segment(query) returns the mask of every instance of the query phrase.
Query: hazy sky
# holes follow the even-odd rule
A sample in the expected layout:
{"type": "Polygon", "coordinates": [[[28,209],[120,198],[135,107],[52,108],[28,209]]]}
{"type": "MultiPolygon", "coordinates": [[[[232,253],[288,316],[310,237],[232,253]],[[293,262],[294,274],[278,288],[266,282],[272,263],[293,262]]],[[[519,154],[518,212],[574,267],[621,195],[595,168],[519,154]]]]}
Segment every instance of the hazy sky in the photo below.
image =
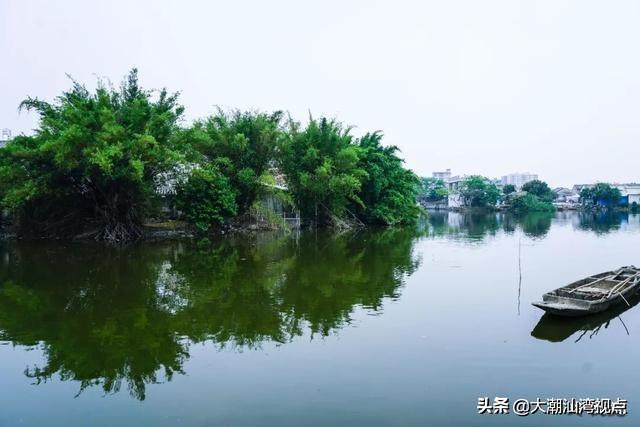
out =
{"type": "Polygon", "coordinates": [[[479,173],[494,177],[517,171],[532,171],[555,186],[597,181],[640,181],[640,1],[487,0],[393,1],[158,1],[56,1],[0,0],[0,128],[9,127],[14,133],[29,132],[36,124],[35,116],[17,111],[18,103],[28,95],[50,100],[70,85],[65,73],[93,86],[98,75],[117,83],[131,67],[138,67],[143,86],[181,91],[189,120],[212,112],[216,106],[266,110],[287,109],[295,118],[306,119],[308,112],[337,118],[356,127],[356,135],[371,130],[384,130],[386,143],[399,146],[408,165],[421,175],[450,167],[454,173],[479,173]]]}

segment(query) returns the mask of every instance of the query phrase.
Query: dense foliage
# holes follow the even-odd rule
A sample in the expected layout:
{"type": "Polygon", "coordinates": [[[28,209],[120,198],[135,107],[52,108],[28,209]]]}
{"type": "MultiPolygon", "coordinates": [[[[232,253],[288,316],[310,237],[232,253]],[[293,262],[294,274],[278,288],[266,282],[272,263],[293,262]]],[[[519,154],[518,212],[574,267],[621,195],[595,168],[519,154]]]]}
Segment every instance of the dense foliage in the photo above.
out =
{"type": "Polygon", "coordinates": [[[512,192],[508,193],[505,192],[505,197],[504,201],[505,205],[508,210],[518,214],[522,214],[530,212],[553,212],[555,209],[552,203],[554,199],[554,193],[545,182],[538,180],[534,180],[524,184],[520,192],[516,193],[512,192]]]}
{"type": "Polygon", "coordinates": [[[487,178],[477,175],[476,175],[465,178],[459,191],[465,206],[483,208],[495,206],[500,195],[500,191],[496,185],[487,178]]]}
{"type": "Polygon", "coordinates": [[[514,185],[510,184],[507,184],[503,186],[503,193],[504,195],[508,195],[513,193],[516,192],[516,189],[514,185]]]}
{"type": "Polygon", "coordinates": [[[432,202],[446,200],[449,192],[446,187],[444,182],[440,179],[435,178],[431,177],[423,177],[421,180],[421,184],[419,196],[423,200],[432,202]]]}
{"type": "Polygon", "coordinates": [[[282,115],[279,111],[271,114],[235,111],[229,113],[219,110],[216,114],[196,123],[182,134],[181,140],[196,153],[196,160],[207,163],[214,163],[224,175],[228,178],[231,185],[236,192],[236,201],[240,213],[245,213],[251,206],[261,192],[262,188],[263,175],[269,172],[269,168],[273,161],[278,141],[282,135],[280,124],[282,115]]]}
{"type": "Polygon", "coordinates": [[[236,195],[229,184],[228,179],[219,172],[214,166],[209,165],[202,168],[198,168],[193,171],[187,180],[179,185],[177,193],[177,208],[183,211],[187,220],[201,231],[207,231],[212,225],[218,225],[228,218],[237,213],[236,195]]]}
{"type": "Polygon", "coordinates": [[[516,194],[507,200],[507,206],[510,211],[520,214],[531,212],[551,212],[555,209],[551,203],[545,200],[540,199],[539,197],[531,193],[526,193],[516,194]]]}
{"type": "Polygon", "coordinates": [[[355,204],[365,207],[359,196],[362,182],[369,175],[360,165],[360,149],[351,135],[349,128],[345,128],[338,122],[324,118],[318,120],[311,118],[307,128],[301,129],[299,123],[291,122],[282,144],[281,167],[287,178],[290,191],[304,218],[313,218],[317,223],[327,224],[349,212],[349,206],[355,204]]]}
{"type": "Polygon", "coordinates": [[[522,190],[532,195],[537,197],[540,201],[547,202],[552,202],[555,197],[553,192],[550,188],[547,183],[540,180],[533,180],[526,183],[522,186],[522,190]]]}
{"type": "Polygon", "coordinates": [[[413,221],[420,212],[416,200],[420,185],[420,180],[413,172],[404,168],[402,160],[395,155],[399,148],[392,146],[385,147],[381,145],[382,134],[376,132],[365,135],[357,141],[360,149],[360,168],[367,171],[367,176],[362,183],[359,198],[363,205],[357,205],[356,210],[363,219],[367,222],[391,225],[413,221]]]}
{"type": "Polygon", "coordinates": [[[0,188],[2,206],[17,212],[19,232],[24,235],[53,236],[77,231],[79,226],[91,223],[97,224],[97,236],[117,242],[139,236],[141,225],[154,197],[154,177],[167,168],[179,157],[171,147],[170,139],[184,108],[178,105],[176,95],[163,90],[153,100],[151,92],[142,89],[138,83],[137,72],[134,68],[118,90],[101,85],[93,93],[77,82],[52,103],[29,97],[20,107],[36,111],[40,117],[40,124],[34,135],[15,137],[0,153],[0,188]]]}
{"type": "Polygon", "coordinates": [[[338,122],[324,118],[318,120],[311,118],[309,123],[303,130],[297,122],[290,122],[281,144],[280,165],[287,178],[289,189],[304,218],[312,220],[320,224],[331,224],[344,218],[361,222],[391,225],[410,222],[419,214],[416,198],[419,187],[419,180],[413,172],[404,168],[403,162],[396,154],[398,150],[395,146],[381,146],[382,133],[369,133],[358,139],[352,136],[349,128],[345,128],[338,122]]]}
{"type": "Polygon", "coordinates": [[[580,195],[580,199],[583,204],[589,206],[594,206],[599,205],[607,207],[614,207],[618,205],[621,197],[621,193],[619,189],[607,183],[598,183],[591,187],[586,187],[581,190],[580,195]]]}
{"type": "Polygon", "coordinates": [[[160,204],[175,204],[181,214],[198,229],[206,230],[234,215],[251,215],[262,195],[285,188],[273,178],[283,173],[288,189],[287,199],[293,202],[304,220],[322,224],[336,224],[346,222],[396,224],[415,220],[419,211],[415,200],[419,185],[417,177],[404,167],[395,147],[381,146],[381,133],[370,133],[356,139],[339,121],[311,118],[306,127],[290,119],[284,125],[282,112],[267,113],[218,110],[216,114],[183,128],[179,124],[183,111],[174,93],[145,91],[139,86],[137,72],[134,68],[117,91],[100,83],[94,92],[76,82],[52,103],[30,97],[21,104],[23,108],[36,111],[41,119],[34,136],[19,136],[0,150],[0,207],[13,211],[19,234],[43,237],[69,237],[82,233],[115,242],[140,237],[145,220],[161,214],[160,204]]]}

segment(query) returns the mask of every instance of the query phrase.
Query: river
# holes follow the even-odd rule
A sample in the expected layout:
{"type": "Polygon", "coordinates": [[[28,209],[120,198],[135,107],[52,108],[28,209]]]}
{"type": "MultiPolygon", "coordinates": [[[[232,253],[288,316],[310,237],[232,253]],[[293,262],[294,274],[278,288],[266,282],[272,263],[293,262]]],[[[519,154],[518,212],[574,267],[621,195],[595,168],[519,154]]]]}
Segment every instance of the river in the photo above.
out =
{"type": "Polygon", "coordinates": [[[434,212],[416,227],[335,234],[320,231],[286,235],[272,234],[198,241],[146,242],[119,249],[86,243],[4,241],[0,245],[0,425],[222,425],[255,426],[366,425],[565,426],[638,425],[640,421],[640,391],[636,366],[640,355],[640,309],[636,307],[584,319],[560,320],[545,316],[530,303],[547,291],[584,276],[630,264],[640,265],[640,216],[622,213],[608,214],[557,213],[513,217],[502,214],[469,214],[434,212]],[[617,417],[536,414],[528,416],[477,414],[478,397],[523,398],[627,398],[629,415],[617,417]]]}

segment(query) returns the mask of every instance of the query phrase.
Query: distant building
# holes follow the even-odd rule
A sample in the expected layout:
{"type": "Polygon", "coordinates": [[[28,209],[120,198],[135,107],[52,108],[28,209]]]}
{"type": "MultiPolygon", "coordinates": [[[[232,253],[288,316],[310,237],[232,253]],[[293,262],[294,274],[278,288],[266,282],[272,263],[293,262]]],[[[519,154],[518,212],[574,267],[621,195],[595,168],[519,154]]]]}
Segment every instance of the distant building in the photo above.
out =
{"type": "Polygon", "coordinates": [[[507,185],[515,185],[516,189],[520,189],[523,185],[527,183],[538,179],[538,175],[529,173],[514,173],[508,175],[502,176],[501,181],[502,186],[507,185]]]}
{"type": "Polygon", "coordinates": [[[559,187],[552,190],[554,194],[556,202],[563,203],[579,203],[579,193],[572,189],[561,187],[559,187]]]}
{"type": "Polygon", "coordinates": [[[572,190],[578,194],[580,194],[581,191],[586,188],[590,188],[594,187],[595,184],[575,184],[572,188],[572,190]]]}
{"type": "Polygon", "coordinates": [[[464,203],[459,191],[464,181],[468,177],[464,176],[454,176],[447,179],[446,184],[448,192],[448,199],[447,203],[450,208],[456,208],[463,207],[464,203]]]}
{"type": "Polygon", "coordinates": [[[11,138],[12,134],[10,129],[4,128],[0,133],[0,147],[4,147],[11,138]]]}
{"type": "Polygon", "coordinates": [[[640,205],[640,184],[632,183],[625,184],[613,184],[620,190],[622,198],[626,200],[622,203],[630,205],[634,203],[634,202],[638,205],[640,205]]]}
{"type": "Polygon", "coordinates": [[[447,169],[443,172],[433,172],[432,177],[441,180],[446,183],[451,177],[451,169],[447,169]]]}
{"type": "MultiPolygon", "coordinates": [[[[630,205],[634,203],[640,205],[640,183],[615,183],[611,186],[618,188],[620,190],[621,196],[620,205],[630,205]]],[[[574,192],[579,195],[582,190],[586,188],[593,188],[596,184],[577,184],[572,187],[574,192]]]]}

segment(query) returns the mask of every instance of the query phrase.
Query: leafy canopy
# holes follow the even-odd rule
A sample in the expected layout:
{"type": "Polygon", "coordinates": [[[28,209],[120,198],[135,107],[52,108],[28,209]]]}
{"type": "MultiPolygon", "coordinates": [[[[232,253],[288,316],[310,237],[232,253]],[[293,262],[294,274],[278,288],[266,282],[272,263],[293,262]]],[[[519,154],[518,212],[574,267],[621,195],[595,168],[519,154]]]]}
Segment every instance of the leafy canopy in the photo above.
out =
{"type": "Polygon", "coordinates": [[[428,201],[436,201],[445,200],[449,193],[446,187],[444,182],[440,179],[432,177],[423,177],[421,180],[421,186],[419,196],[424,199],[428,201]]]}
{"type": "Polygon", "coordinates": [[[281,145],[280,165],[287,178],[289,189],[304,218],[313,218],[320,223],[329,223],[334,216],[343,216],[352,204],[363,206],[360,194],[362,183],[368,175],[360,162],[361,148],[354,141],[349,128],[344,128],[339,122],[323,118],[318,120],[311,118],[309,123],[303,130],[298,122],[290,121],[288,130],[285,134],[281,145]]]}
{"type": "Polygon", "coordinates": [[[596,183],[592,188],[587,187],[583,188],[580,193],[580,198],[583,204],[592,205],[602,204],[608,206],[614,206],[618,204],[621,197],[621,193],[619,189],[607,183],[596,183]]]}
{"type": "MultiPolygon", "coordinates": [[[[218,110],[216,114],[183,128],[179,125],[184,109],[178,103],[178,96],[164,90],[153,92],[139,86],[137,70],[132,69],[117,90],[100,82],[93,92],[74,80],[70,89],[50,103],[34,98],[27,98],[20,107],[38,112],[41,121],[33,136],[18,136],[0,151],[0,206],[14,211],[20,234],[44,237],[67,237],[86,231],[102,239],[118,242],[138,237],[145,220],[157,213],[161,195],[173,197],[188,220],[203,231],[233,215],[243,215],[272,189],[275,173],[284,172],[292,202],[300,209],[303,218],[326,224],[348,216],[367,223],[398,224],[414,220],[420,211],[415,201],[420,185],[418,178],[405,167],[394,146],[386,147],[381,144],[382,134],[375,132],[354,139],[349,128],[335,120],[311,118],[305,127],[291,119],[284,125],[282,112],[267,113],[218,110]]],[[[446,190],[438,185],[437,197],[446,197],[446,190]]]]}
{"type": "Polygon", "coordinates": [[[519,214],[531,212],[553,212],[555,209],[551,202],[540,198],[532,193],[520,193],[508,199],[507,205],[509,210],[519,214]]]}
{"type": "Polygon", "coordinates": [[[261,192],[264,179],[263,175],[269,173],[269,168],[273,163],[278,142],[282,135],[281,124],[282,112],[278,111],[270,114],[254,112],[244,112],[237,110],[228,113],[221,110],[215,114],[202,121],[196,122],[191,128],[184,131],[181,137],[184,143],[192,148],[196,160],[203,163],[213,163],[225,175],[236,192],[236,201],[240,213],[246,212],[261,192]]]}
{"type": "Polygon", "coordinates": [[[218,225],[228,218],[237,213],[236,196],[226,177],[221,174],[214,166],[208,165],[203,168],[193,170],[188,180],[180,184],[177,190],[176,204],[177,208],[184,212],[186,219],[202,231],[207,231],[213,225],[218,225]]]}
{"type": "Polygon", "coordinates": [[[547,183],[540,180],[533,180],[526,183],[522,186],[522,190],[539,198],[541,201],[550,202],[554,200],[554,193],[549,187],[547,183]]]}
{"type": "Polygon", "coordinates": [[[133,68],[117,91],[100,83],[94,93],[74,80],[70,90],[66,91],[52,103],[28,97],[20,107],[38,112],[40,120],[34,136],[17,136],[0,153],[0,182],[2,206],[20,212],[22,232],[30,231],[46,235],[64,233],[90,219],[100,225],[102,237],[118,240],[127,238],[137,233],[154,191],[153,177],[169,167],[180,155],[172,148],[171,137],[183,112],[176,94],[169,94],[164,88],[156,96],[139,86],[137,70],[133,68]]]}
{"type": "Polygon", "coordinates": [[[420,211],[416,199],[420,185],[420,179],[411,171],[404,168],[402,160],[396,155],[398,148],[394,146],[381,146],[382,134],[378,132],[368,133],[358,140],[357,144],[360,149],[360,168],[368,172],[362,183],[359,198],[364,205],[356,205],[355,208],[365,220],[365,222],[391,225],[410,222],[416,219],[420,211]]]}
{"type": "Polygon", "coordinates": [[[496,185],[487,178],[477,175],[466,177],[463,182],[460,190],[460,194],[466,206],[483,208],[495,206],[500,195],[500,192],[496,185]]]}

